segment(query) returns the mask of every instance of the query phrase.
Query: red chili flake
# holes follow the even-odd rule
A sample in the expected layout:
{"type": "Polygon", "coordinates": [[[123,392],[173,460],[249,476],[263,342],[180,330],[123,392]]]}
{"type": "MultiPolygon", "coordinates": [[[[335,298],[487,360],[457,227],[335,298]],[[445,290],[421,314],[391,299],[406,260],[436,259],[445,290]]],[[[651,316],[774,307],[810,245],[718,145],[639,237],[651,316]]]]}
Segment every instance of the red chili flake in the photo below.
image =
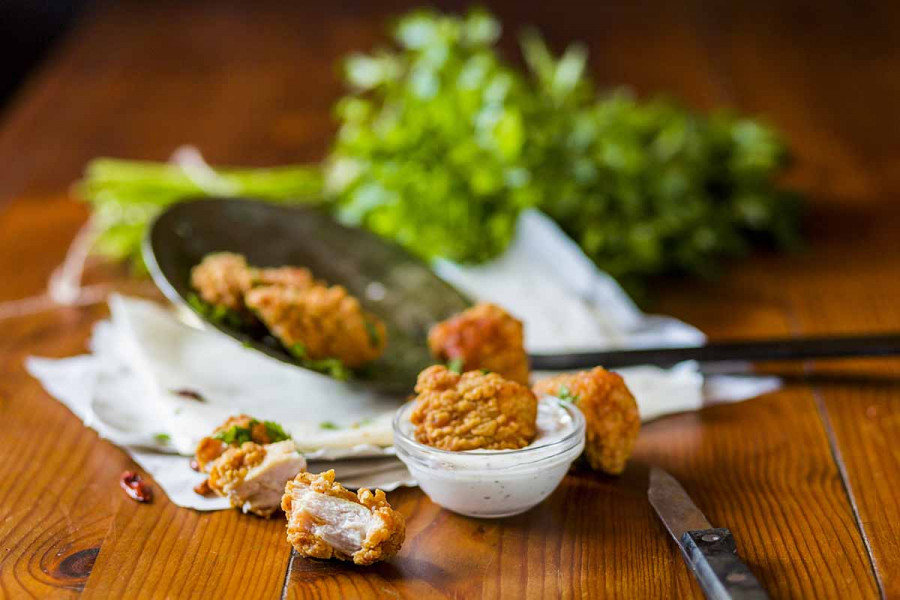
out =
{"type": "Polygon", "coordinates": [[[138,502],[144,503],[148,503],[152,501],[152,489],[149,484],[142,479],[140,475],[132,471],[124,471],[120,478],[120,485],[127,495],[138,502]]]}
{"type": "Polygon", "coordinates": [[[196,493],[202,496],[209,496],[213,495],[213,491],[210,487],[208,478],[193,488],[196,493]]]}
{"type": "Polygon", "coordinates": [[[198,392],[194,390],[186,388],[171,391],[175,394],[184,398],[193,400],[199,402],[205,402],[205,398],[198,392]]]}

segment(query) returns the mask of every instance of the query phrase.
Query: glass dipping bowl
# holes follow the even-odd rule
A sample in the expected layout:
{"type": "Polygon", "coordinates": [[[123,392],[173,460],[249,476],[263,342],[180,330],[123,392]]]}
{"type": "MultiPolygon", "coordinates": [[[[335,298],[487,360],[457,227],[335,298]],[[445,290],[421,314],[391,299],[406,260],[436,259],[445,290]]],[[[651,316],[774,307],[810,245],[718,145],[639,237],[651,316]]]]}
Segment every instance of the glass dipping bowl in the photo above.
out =
{"type": "MultiPolygon", "coordinates": [[[[482,518],[499,518],[523,513],[540,503],[555,490],[569,469],[572,462],[580,456],[584,447],[585,433],[584,417],[578,409],[570,403],[559,404],[570,417],[573,427],[558,438],[520,449],[496,450],[448,451],[425,445],[414,439],[414,427],[409,419],[415,400],[400,407],[393,421],[394,443],[397,456],[404,462],[424,492],[437,504],[449,510],[466,516],[482,518]]],[[[555,398],[544,397],[540,400],[558,402],[555,398]]]]}

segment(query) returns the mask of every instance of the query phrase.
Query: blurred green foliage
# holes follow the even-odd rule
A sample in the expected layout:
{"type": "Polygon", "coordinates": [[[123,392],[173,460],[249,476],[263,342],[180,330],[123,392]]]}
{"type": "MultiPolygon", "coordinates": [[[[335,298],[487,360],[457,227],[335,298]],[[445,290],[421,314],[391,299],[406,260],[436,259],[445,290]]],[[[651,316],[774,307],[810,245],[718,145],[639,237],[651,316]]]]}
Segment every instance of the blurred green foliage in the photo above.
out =
{"type": "MultiPolygon", "coordinates": [[[[246,195],[268,199],[309,201],[319,195],[343,222],[366,227],[427,259],[441,257],[464,263],[479,263],[500,253],[510,242],[519,212],[536,206],[554,218],[600,267],[631,287],[663,272],[710,273],[724,256],[741,254],[756,240],[766,239],[785,244],[796,240],[799,200],[776,184],[789,156],[777,133],[757,121],[721,113],[703,116],[662,98],[640,102],[623,90],[597,92],[586,71],[587,55],[582,47],[574,44],[559,57],[550,52],[536,32],[526,31],[521,39],[526,68],[523,72],[504,61],[496,47],[502,27],[488,12],[473,9],[465,17],[418,10],[399,19],[393,28],[394,46],[348,57],[343,66],[349,93],[335,106],[340,128],[329,157],[321,167],[296,166],[273,170],[221,170],[226,195],[246,195]]],[[[201,189],[177,167],[105,160],[92,163],[81,186],[101,225],[100,249],[114,256],[133,255],[149,214],[185,195],[203,195],[222,190],[201,189]]]]}

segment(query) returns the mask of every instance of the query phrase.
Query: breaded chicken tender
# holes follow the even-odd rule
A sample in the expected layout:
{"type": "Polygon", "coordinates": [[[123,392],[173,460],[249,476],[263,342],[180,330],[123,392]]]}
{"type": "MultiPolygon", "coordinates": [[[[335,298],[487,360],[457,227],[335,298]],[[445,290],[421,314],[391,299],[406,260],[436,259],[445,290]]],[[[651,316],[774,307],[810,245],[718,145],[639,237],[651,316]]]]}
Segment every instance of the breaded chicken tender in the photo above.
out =
{"type": "Polygon", "coordinates": [[[191,284],[202,300],[212,305],[224,307],[239,313],[245,313],[244,295],[253,286],[253,272],[242,255],[226,252],[208,254],[200,263],[191,269],[191,284]]]}
{"type": "Polygon", "coordinates": [[[640,418],[636,402],[621,376],[607,371],[600,366],[592,370],[560,375],[541,380],[534,385],[534,392],[539,395],[552,395],[573,401],[583,413],[586,423],[586,435],[585,454],[592,469],[611,474],[619,474],[623,471],[634,446],[640,427],[640,418]]]}
{"type": "Polygon", "coordinates": [[[515,449],[524,447],[532,442],[536,433],[537,399],[529,388],[519,383],[505,379],[498,374],[472,371],[460,375],[439,364],[426,369],[419,374],[415,390],[418,395],[409,420],[416,426],[415,437],[421,443],[445,450],[460,451],[479,449],[515,449]]]}
{"type": "Polygon", "coordinates": [[[359,300],[348,294],[344,287],[315,285],[307,289],[281,286],[261,286],[253,289],[245,295],[246,303],[279,341],[288,349],[302,352],[305,358],[316,360],[332,358],[340,360],[344,365],[351,368],[358,367],[379,357],[384,351],[386,344],[386,328],[381,320],[363,310],[359,300]]]}
{"type": "Polygon", "coordinates": [[[505,378],[526,385],[529,381],[529,362],[524,348],[523,325],[498,305],[482,303],[432,327],[428,337],[429,348],[434,356],[441,362],[462,361],[462,371],[485,369],[499,374],[505,378]]]}
{"type": "Polygon", "coordinates": [[[399,550],[405,538],[405,519],[402,514],[392,509],[382,490],[361,489],[355,494],[334,481],[334,471],[330,470],[317,475],[305,472],[298,474],[294,480],[287,483],[281,505],[287,518],[287,540],[300,555],[320,559],[336,558],[360,565],[368,565],[393,557],[399,550]]]}
{"type": "Polygon", "coordinates": [[[274,442],[265,424],[247,415],[232,416],[216,428],[211,435],[203,438],[199,443],[195,452],[195,456],[199,469],[204,472],[208,472],[210,463],[223,454],[228,449],[229,444],[216,436],[233,428],[248,430],[250,440],[258,444],[268,444],[274,442]]]}
{"type": "Polygon", "coordinates": [[[245,513],[252,513],[262,517],[269,517],[279,508],[286,484],[306,468],[306,461],[298,452],[292,440],[286,440],[276,443],[261,445],[254,442],[245,442],[240,447],[230,446],[222,455],[212,462],[208,483],[209,489],[219,495],[227,498],[232,506],[240,509],[245,513]]]}

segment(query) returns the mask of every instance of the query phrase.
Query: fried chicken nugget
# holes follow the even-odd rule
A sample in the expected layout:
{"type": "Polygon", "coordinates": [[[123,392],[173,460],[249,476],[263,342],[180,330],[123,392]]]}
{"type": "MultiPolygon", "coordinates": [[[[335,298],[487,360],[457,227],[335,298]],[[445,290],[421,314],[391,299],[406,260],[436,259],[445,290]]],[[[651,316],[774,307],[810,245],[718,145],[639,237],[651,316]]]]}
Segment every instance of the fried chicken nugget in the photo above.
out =
{"type": "Polygon", "coordinates": [[[532,442],[536,434],[537,399],[529,388],[516,382],[505,379],[498,374],[472,371],[460,375],[439,364],[426,369],[419,374],[415,390],[418,395],[409,420],[416,426],[415,437],[421,443],[445,450],[458,451],[477,449],[513,449],[525,447],[532,442]]]}
{"type": "Polygon", "coordinates": [[[498,305],[482,303],[432,327],[428,337],[429,348],[434,356],[442,362],[462,360],[462,371],[485,369],[495,372],[508,379],[527,386],[529,379],[529,362],[524,348],[523,325],[498,305]]]}
{"type": "Polygon", "coordinates": [[[191,269],[191,285],[197,292],[202,300],[212,305],[224,307],[239,313],[245,313],[244,294],[252,288],[254,276],[253,272],[242,255],[228,252],[221,252],[206,255],[200,263],[191,269]]]}
{"type": "Polygon", "coordinates": [[[336,358],[349,368],[358,367],[379,357],[385,349],[387,333],[384,323],[375,316],[364,311],[358,299],[348,294],[344,287],[315,285],[307,289],[281,286],[263,286],[252,289],[245,296],[246,303],[279,341],[289,349],[299,349],[311,360],[336,358]]]}
{"type": "Polygon", "coordinates": [[[636,402],[621,376],[607,371],[600,366],[592,370],[555,376],[538,381],[532,388],[537,395],[551,395],[571,399],[583,413],[586,423],[586,436],[585,453],[591,468],[610,474],[619,474],[623,471],[634,446],[640,427],[640,418],[636,402]]]}
{"type": "Polygon", "coordinates": [[[281,505],[287,518],[287,540],[300,555],[312,558],[350,560],[359,565],[368,565],[393,557],[399,550],[405,538],[405,519],[401,513],[392,509],[382,490],[361,489],[355,494],[334,481],[335,475],[333,469],[318,475],[306,472],[301,473],[286,485],[281,505]]]}
{"type": "Polygon", "coordinates": [[[212,462],[208,483],[209,489],[219,495],[227,498],[232,506],[240,509],[245,513],[252,513],[262,517],[269,517],[279,508],[286,484],[306,468],[306,461],[298,452],[292,439],[274,443],[262,445],[253,442],[245,442],[239,447],[231,446],[220,456],[212,462]]]}

